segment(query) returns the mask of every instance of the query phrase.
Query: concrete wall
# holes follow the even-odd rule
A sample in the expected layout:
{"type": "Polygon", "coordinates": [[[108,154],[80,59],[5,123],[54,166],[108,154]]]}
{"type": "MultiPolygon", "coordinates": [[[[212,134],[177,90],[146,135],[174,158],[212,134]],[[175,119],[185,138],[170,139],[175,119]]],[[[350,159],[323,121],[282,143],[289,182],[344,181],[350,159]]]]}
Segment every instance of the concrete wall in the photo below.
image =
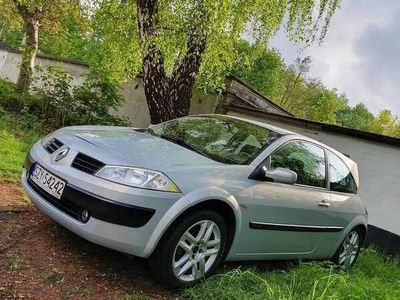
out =
{"type": "MultiPolygon", "coordinates": [[[[127,117],[134,127],[147,127],[150,123],[149,112],[144,92],[143,80],[142,77],[138,77],[134,80],[126,83],[122,86],[121,93],[124,97],[126,101],[116,112],[117,115],[127,117]]],[[[214,113],[219,97],[216,95],[205,95],[199,91],[194,91],[191,104],[191,109],[190,114],[214,113]]]]}
{"type": "MultiPolygon", "coordinates": [[[[9,80],[16,83],[18,77],[19,71],[19,66],[22,58],[21,54],[7,51],[0,49],[0,76],[9,80]]],[[[73,77],[73,84],[78,84],[82,82],[82,77],[90,72],[88,66],[81,64],[75,64],[61,61],[57,61],[49,58],[41,57],[37,57],[36,61],[36,65],[46,68],[46,67],[51,66],[57,65],[61,67],[68,73],[73,77]]],[[[34,75],[38,75],[36,72],[34,75]]]]}
{"type": "MultiPolygon", "coordinates": [[[[128,82],[122,85],[121,89],[121,93],[124,97],[125,101],[118,110],[114,113],[119,116],[127,117],[134,127],[147,127],[150,123],[149,113],[144,93],[143,81],[140,76],[134,80],[128,82]]],[[[37,57],[36,61],[36,65],[46,67],[54,65],[59,65],[74,78],[72,84],[76,85],[81,83],[84,75],[90,72],[88,66],[81,64],[56,60],[43,57],[37,57]]],[[[21,54],[12,52],[6,50],[0,49],[0,77],[6,78],[12,82],[16,82],[18,75],[21,58],[21,54]]],[[[196,90],[193,95],[191,106],[191,114],[211,113],[214,112],[219,98],[217,95],[205,95],[196,90]]]]}
{"type": "Polygon", "coordinates": [[[382,143],[370,141],[323,130],[308,129],[303,127],[266,119],[232,111],[228,111],[226,114],[256,120],[287,129],[312,138],[321,142],[345,154],[350,155],[351,159],[358,163],[360,179],[360,195],[365,202],[369,213],[369,223],[373,225],[396,234],[400,236],[400,223],[399,219],[400,207],[400,147],[382,143]]]}

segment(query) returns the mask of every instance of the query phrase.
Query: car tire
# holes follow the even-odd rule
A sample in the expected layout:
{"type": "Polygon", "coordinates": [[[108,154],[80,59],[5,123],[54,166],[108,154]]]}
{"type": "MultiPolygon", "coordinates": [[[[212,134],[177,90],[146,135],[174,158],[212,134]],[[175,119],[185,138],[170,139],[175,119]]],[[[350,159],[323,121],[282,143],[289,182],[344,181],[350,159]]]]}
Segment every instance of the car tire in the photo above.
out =
{"type": "Polygon", "coordinates": [[[162,238],[149,260],[151,275],[160,283],[170,288],[177,288],[191,286],[203,280],[211,274],[220,262],[225,252],[228,238],[228,229],[224,218],[216,212],[211,210],[203,210],[188,214],[178,219],[167,231],[162,238]]]}
{"type": "Polygon", "coordinates": [[[350,270],[354,265],[359,255],[363,240],[363,233],[360,228],[356,227],[351,230],[346,236],[334,255],[331,260],[337,265],[344,270],[350,270]]]}

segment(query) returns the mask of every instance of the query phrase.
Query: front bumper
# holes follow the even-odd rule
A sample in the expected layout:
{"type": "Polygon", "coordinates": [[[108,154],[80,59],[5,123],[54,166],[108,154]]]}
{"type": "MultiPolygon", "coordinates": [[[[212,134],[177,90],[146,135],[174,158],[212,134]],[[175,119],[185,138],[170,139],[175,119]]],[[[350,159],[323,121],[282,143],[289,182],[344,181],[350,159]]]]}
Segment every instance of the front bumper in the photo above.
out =
{"type": "MultiPolygon", "coordinates": [[[[25,163],[21,181],[22,185],[31,201],[43,212],[51,218],[69,230],[91,242],[119,251],[141,257],[148,257],[154,249],[163,231],[159,225],[160,221],[171,207],[182,195],[177,193],[167,193],[126,187],[110,182],[101,179],[72,168],[68,157],[59,163],[54,163],[54,158],[44,151],[40,143],[36,143],[31,150],[28,159],[25,163]],[[38,163],[50,172],[67,181],[61,201],[44,192],[29,180],[28,173],[33,162],[38,163]],[[87,209],[91,215],[85,224],[80,218],[81,209],[87,209]]],[[[73,156],[77,151],[71,150],[73,156]]]]}
{"type": "Polygon", "coordinates": [[[43,212],[55,221],[71,231],[89,241],[102,246],[130,254],[143,257],[147,256],[144,250],[150,235],[147,230],[143,227],[136,229],[130,227],[114,224],[91,217],[86,224],[65,213],[46,200],[37,192],[31,186],[28,182],[25,170],[22,179],[22,185],[31,201],[43,212]]]}

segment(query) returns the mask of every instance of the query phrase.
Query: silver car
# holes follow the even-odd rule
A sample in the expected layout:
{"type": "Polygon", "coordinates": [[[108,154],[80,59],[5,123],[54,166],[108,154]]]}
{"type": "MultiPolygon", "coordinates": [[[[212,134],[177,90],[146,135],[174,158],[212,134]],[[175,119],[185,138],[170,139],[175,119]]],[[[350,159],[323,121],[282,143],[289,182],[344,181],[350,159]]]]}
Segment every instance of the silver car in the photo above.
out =
{"type": "Polygon", "coordinates": [[[143,129],[97,126],[78,126],[59,129],[34,144],[27,157],[22,176],[22,183],[30,199],[46,214],[58,223],[91,242],[126,253],[149,259],[151,271],[156,279],[171,287],[190,285],[198,282],[209,275],[221,261],[304,259],[330,259],[343,268],[350,268],[355,262],[367,232],[367,212],[357,193],[359,181],[356,163],[333,149],[307,137],[259,122],[220,115],[197,115],[173,120],[143,129]]]}

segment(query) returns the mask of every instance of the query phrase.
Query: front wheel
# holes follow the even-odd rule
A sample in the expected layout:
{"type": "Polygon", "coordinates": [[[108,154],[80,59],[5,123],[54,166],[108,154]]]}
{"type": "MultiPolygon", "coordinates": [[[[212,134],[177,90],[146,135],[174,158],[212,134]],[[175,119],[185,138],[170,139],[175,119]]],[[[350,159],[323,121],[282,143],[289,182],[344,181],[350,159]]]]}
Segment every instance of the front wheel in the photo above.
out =
{"type": "Polygon", "coordinates": [[[178,221],[165,235],[150,258],[150,269],[153,276],[162,283],[170,287],[181,287],[195,284],[210,275],[220,261],[225,250],[227,242],[227,226],[222,216],[213,211],[205,210],[187,215],[178,221]]]}
{"type": "Polygon", "coordinates": [[[360,251],[362,239],[362,234],[360,228],[355,228],[350,231],[342,243],[332,259],[332,261],[336,264],[341,268],[345,270],[351,269],[355,263],[360,251]]]}

